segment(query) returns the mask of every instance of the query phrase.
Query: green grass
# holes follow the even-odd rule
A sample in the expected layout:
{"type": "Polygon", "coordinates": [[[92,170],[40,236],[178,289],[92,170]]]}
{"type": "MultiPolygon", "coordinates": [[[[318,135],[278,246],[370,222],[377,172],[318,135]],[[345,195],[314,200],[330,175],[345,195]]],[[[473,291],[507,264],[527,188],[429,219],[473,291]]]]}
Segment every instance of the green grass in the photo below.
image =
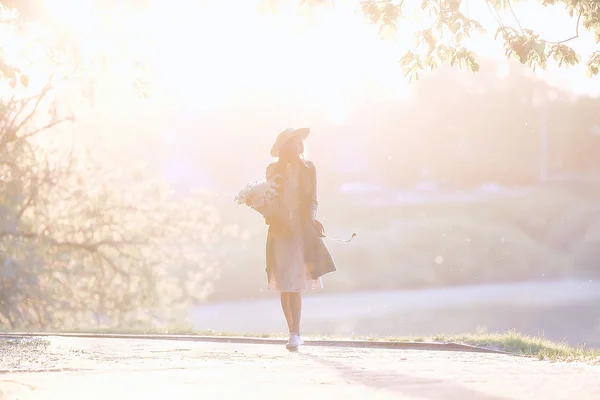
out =
{"type": "Polygon", "coordinates": [[[44,338],[23,338],[25,339],[0,340],[0,360],[5,360],[11,357],[19,360],[19,362],[29,362],[34,360],[50,345],[50,341],[44,338]]]}
{"type": "MultiPolygon", "coordinates": [[[[600,365],[600,349],[595,349],[582,346],[574,347],[565,342],[557,342],[541,337],[529,336],[513,331],[502,333],[469,333],[453,335],[442,334],[434,336],[394,337],[377,338],[373,337],[352,337],[356,340],[402,342],[450,343],[462,344],[503,351],[512,354],[538,358],[540,360],[572,362],[579,361],[600,365]]],[[[326,337],[332,339],[333,337],[326,337]]]]}
{"type": "MultiPolygon", "coordinates": [[[[341,237],[357,232],[359,238],[350,244],[326,241],[342,273],[331,274],[326,277],[326,289],[331,292],[345,292],[357,290],[389,290],[427,288],[443,286],[569,278],[575,276],[597,278],[597,260],[600,254],[600,187],[592,186],[586,195],[568,186],[549,184],[534,189],[522,196],[467,203],[398,204],[376,207],[355,204],[333,197],[323,199],[319,217],[331,235],[341,237]]],[[[219,242],[218,248],[227,264],[220,271],[220,277],[214,283],[214,292],[209,295],[209,300],[234,300],[260,297],[265,284],[264,268],[265,224],[254,212],[232,206],[220,211],[229,224],[236,225],[240,233],[235,237],[227,237],[219,242]]]]}
{"type": "Polygon", "coordinates": [[[575,347],[570,345],[565,342],[555,342],[542,337],[527,336],[514,331],[510,331],[505,333],[483,333],[452,335],[439,335],[431,338],[432,341],[439,342],[449,342],[465,344],[494,349],[504,351],[509,353],[535,357],[541,360],[562,361],[581,361],[600,364],[600,350],[589,348],[582,346],[575,347]]]}
{"type": "MultiPolygon", "coordinates": [[[[511,354],[536,358],[540,360],[571,362],[584,362],[600,366],[600,349],[595,349],[582,346],[575,347],[563,342],[557,342],[541,337],[528,336],[514,331],[509,331],[504,333],[494,333],[482,332],[453,335],[442,334],[428,337],[424,336],[404,337],[371,337],[355,336],[351,337],[312,335],[305,335],[307,340],[350,340],[373,341],[404,342],[449,343],[463,344],[503,351],[511,354]]],[[[261,338],[282,339],[286,336],[271,333],[259,334],[249,334],[228,332],[206,331],[197,331],[187,328],[163,329],[120,329],[86,330],[71,331],[67,333],[154,334],[165,334],[211,336],[227,336],[261,338]]],[[[24,340],[10,342],[0,341],[0,355],[4,352],[16,348],[28,349],[32,350],[46,346],[49,342],[45,340],[28,341],[24,340]]]]}

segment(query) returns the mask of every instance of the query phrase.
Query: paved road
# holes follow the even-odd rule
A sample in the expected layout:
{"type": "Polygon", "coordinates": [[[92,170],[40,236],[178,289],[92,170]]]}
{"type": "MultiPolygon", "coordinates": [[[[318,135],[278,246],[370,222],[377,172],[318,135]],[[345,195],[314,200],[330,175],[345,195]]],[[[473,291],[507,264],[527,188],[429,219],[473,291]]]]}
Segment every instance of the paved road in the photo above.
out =
{"type": "Polygon", "coordinates": [[[281,346],[108,339],[56,339],[46,349],[1,355],[0,362],[0,400],[135,399],[278,399],[345,399],[377,400],[381,399],[446,400],[569,399],[600,400],[600,367],[578,364],[553,363],[515,357],[489,354],[313,347],[305,346],[299,353],[289,353],[281,346]]]}

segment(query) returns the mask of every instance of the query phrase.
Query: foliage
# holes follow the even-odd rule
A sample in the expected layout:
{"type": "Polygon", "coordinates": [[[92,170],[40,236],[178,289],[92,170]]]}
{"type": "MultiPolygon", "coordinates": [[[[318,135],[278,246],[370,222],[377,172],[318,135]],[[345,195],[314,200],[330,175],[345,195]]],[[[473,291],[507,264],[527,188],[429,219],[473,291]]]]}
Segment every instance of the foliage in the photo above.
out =
{"type": "MultiPolygon", "coordinates": [[[[505,57],[517,60],[528,67],[546,69],[549,62],[562,66],[572,66],[585,63],[588,77],[599,75],[600,67],[600,49],[586,54],[578,54],[573,45],[576,40],[588,35],[593,35],[596,44],[600,43],[600,4],[594,0],[535,0],[541,8],[561,8],[573,23],[573,35],[557,41],[546,40],[541,33],[529,28],[520,21],[518,6],[521,0],[359,0],[360,7],[366,19],[379,27],[382,33],[402,29],[401,42],[406,43],[414,42],[412,47],[401,55],[400,64],[404,73],[410,80],[417,79],[425,69],[433,70],[445,64],[468,69],[475,72],[480,69],[480,60],[472,48],[472,40],[484,33],[503,44],[505,57]],[[485,20],[491,17],[491,24],[485,20]],[[412,32],[406,33],[407,26],[412,32]]],[[[14,10],[20,21],[41,21],[47,18],[43,8],[33,0],[19,2],[4,0],[0,5],[7,10],[14,10]]],[[[314,7],[324,4],[335,7],[336,2],[331,0],[263,0],[258,3],[260,9],[277,10],[278,4],[287,1],[306,7],[314,7]]],[[[133,85],[145,98],[148,84],[140,77],[133,85]]],[[[139,9],[145,7],[146,1],[127,0],[126,5],[139,9]]],[[[114,0],[97,2],[107,9],[115,6],[114,0]]],[[[71,42],[67,46],[76,56],[77,50],[71,42]]],[[[46,21],[50,25],[57,23],[46,21]]]]}
{"type": "MultiPolygon", "coordinates": [[[[347,126],[366,118],[378,121],[378,129],[369,132],[369,139],[364,141],[370,168],[365,173],[375,172],[385,186],[393,189],[413,187],[426,179],[438,182],[450,182],[455,188],[478,187],[490,183],[508,186],[536,184],[542,176],[542,162],[545,161],[547,177],[576,176],[595,177],[600,173],[600,163],[596,155],[600,150],[600,135],[596,134],[598,99],[581,96],[575,98],[543,81],[528,77],[515,60],[505,64],[509,76],[500,80],[496,73],[498,64],[483,62],[484,67],[478,74],[466,75],[447,66],[414,82],[411,101],[394,108],[393,112],[383,109],[358,109],[347,126]],[[547,154],[543,152],[544,139],[547,144],[547,154]]],[[[319,163],[321,173],[329,179],[339,173],[337,165],[326,165],[330,161],[324,157],[319,163]]],[[[346,180],[358,180],[362,177],[350,176],[346,180]]],[[[371,179],[366,173],[364,179],[371,179]]]]}
{"type": "Polygon", "coordinates": [[[121,171],[106,166],[97,151],[84,153],[50,146],[39,140],[41,134],[72,118],[59,118],[56,103],[52,99],[55,88],[49,83],[38,93],[30,97],[19,96],[18,91],[5,103],[0,120],[0,270],[0,326],[13,328],[87,326],[117,326],[167,322],[181,319],[180,311],[186,311],[186,306],[206,295],[215,272],[215,260],[208,257],[208,251],[218,236],[212,231],[220,222],[215,212],[196,199],[178,200],[164,184],[150,181],[142,172],[121,171]]]}
{"type": "Polygon", "coordinates": [[[396,220],[387,229],[369,232],[368,236],[364,235],[364,243],[346,248],[330,245],[340,265],[353,265],[352,284],[346,289],[357,289],[362,286],[371,289],[389,289],[489,283],[526,280],[552,276],[559,277],[569,273],[572,267],[568,258],[530,237],[511,224],[478,217],[465,212],[452,215],[417,215],[396,220]],[[358,268],[359,265],[380,265],[382,269],[358,268]]]}
{"type": "MultiPolygon", "coordinates": [[[[584,62],[587,67],[587,76],[597,76],[600,70],[600,50],[581,55],[572,47],[572,43],[583,36],[584,31],[593,34],[596,45],[600,42],[600,4],[594,0],[535,0],[541,8],[560,8],[573,20],[573,35],[558,41],[547,40],[541,34],[522,24],[516,7],[522,0],[360,0],[360,7],[367,20],[378,25],[382,32],[394,31],[409,24],[415,27],[411,37],[402,37],[403,42],[413,41],[415,45],[401,56],[400,63],[404,73],[411,79],[418,79],[421,72],[426,69],[433,70],[444,64],[468,68],[476,73],[480,68],[478,57],[470,48],[470,40],[484,33],[493,34],[493,39],[502,41],[505,56],[517,60],[528,67],[545,69],[549,61],[561,66],[572,66],[584,62]],[[493,21],[491,25],[484,20],[486,16],[471,12],[470,7],[485,9],[493,21]]],[[[35,0],[19,1],[3,0],[0,4],[7,10],[15,10],[21,20],[40,21],[46,18],[44,10],[35,0]]],[[[331,0],[292,0],[301,6],[314,7],[324,4],[335,7],[336,2],[331,0]]],[[[278,4],[287,0],[264,0],[258,3],[260,8],[276,10],[278,4]]],[[[137,8],[144,8],[146,1],[128,0],[125,4],[137,8]]],[[[99,1],[104,8],[114,7],[115,1],[99,1]]],[[[143,85],[143,80],[135,84],[143,85]]]]}
{"type": "MultiPolygon", "coordinates": [[[[573,36],[557,41],[550,41],[543,38],[540,33],[528,28],[522,24],[514,6],[521,0],[360,0],[363,15],[371,22],[378,25],[381,32],[395,31],[400,27],[416,21],[422,22],[421,26],[415,28],[413,33],[414,47],[402,56],[400,62],[404,72],[411,79],[418,79],[421,72],[426,69],[434,70],[443,64],[456,65],[467,68],[475,72],[481,68],[476,54],[469,47],[469,40],[483,33],[493,33],[496,40],[501,40],[504,46],[506,57],[515,59],[528,67],[545,69],[550,60],[561,66],[570,66],[579,64],[583,60],[570,45],[576,39],[580,38],[583,30],[593,33],[596,44],[600,43],[600,4],[594,0],[535,0],[542,8],[563,7],[565,14],[573,18],[573,36]],[[486,7],[494,22],[493,26],[487,25],[481,15],[473,17],[469,6],[475,8],[482,5],[486,7]]],[[[600,70],[600,51],[584,55],[588,76],[596,76],[600,70]]],[[[306,5],[323,4],[332,5],[332,0],[303,1],[306,5]]],[[[404,42],[412,38],[403,37],[404,42]]]]}
{"type": "Polygon", "coordinates": [[[565,342],[555,342],[543,337],[539,337],[524,335],[518,332],[512,330],[504,333],[494,332],[483,332],[455,335],[439,335],[426,339],[434,342],[455,343],[459,343],[495,349],[501,350],[509,353],[535,357],[541,360],[560,361],[572,362],[575,361],[587,362],[592,364],[596,364],[600,363],[600,352],[596,349],[580,346],[574,347],[565,342]]]}
{"type": "MultiPolygon", "coordinates": [[[[321,216],[328,231],[338,235],[355,230],[359,233],[358,240],[350,244],[327,242],[340,271],[326,278],[327,291],[388,290],[539,280],[570,279],[597,279],[597,248],[600,243],[598,203],[600,188],[596,186],[595,195],[587,197],[556,185],[534,189],[521,196],[461,203],[403,204],[375,207],[347,202],[342,198],[322,197],[321,216]]],[[[235,216],[239,232],[220,242],[219,247],[227,256],[228,264],[215,284],[217,289],[211,298],[222,300],[259,296],[264,287],[264,223],[258,218],[240,216],[228,210],[233,206],[218,206],[224,215],[235,216]]]]}
{"type": "MultiPolygon", "coordinates": [[[[16,329],[50,329],[76,327],[150,326],[157,324],[181,323],[188,316],[187,307],[207,295],[216,272],[217,259],[211,256],[210,248],[219,237],[214,231],[219,224],[218,214],[198,198],[177,198],[169,187],[162,182],[153,180],[144,170],[125,170],[112,166],[98,149],[92,151],[65,145],[68,141],[60,132],[61,127],[75,118],[65,111],[66,105],[60,101],[61,89],[80,84],[76,60],[54,56],[60,49],[44,41],[40,59],[30,57],[17,67],[5,60],[0,46],[0,225],[0,327],[16,329]],[[30,83],[26,70],[38,66],[55,71],[46,84],[39,86],[39,79],[30,83]]],[[[25,29],[13,13],[0,6],[0,27],[11,35],[25,29]]],[[[33,7],[33,2],[2,2],[7,6],[33,7]]]]}
{"type": "MultiPolygon", "coordinates": [[[[546,68],[548,60],[552,59],[559,65],[577,65],[582,59],[568,43],[580,37],[580,30],[584,29],[595,33],[595,42],[600,43],[600,5],[594,0],[539,0],[541,8],[562,4],[569,16],[576,18],[573,36],[557,42],[551,42],[544,39],[537,32],[522,26],[512,4],[519,0],[483,0],[496,23],[495,30],[495,38],[503,40],[506,58],[514,57],[523,64],[533,68],[546,68]],[[516,23],[516,27],[506,24],[500,13],[504,11],[509,11],[516,23]]],[[[422,0],[420,18],[433,21],[430,27],[415,32],[415,42],[417,49],[409,51],[403,56],[401,63],[407,75],[417,78],[420,71],[426,68],[434,69],[442,63],[464,66],[475,72],[480,68],[474,53],[462,44],[475,33],[490,31],[491,27],[484,27],[480,21],[470,18],[468,11],[468,0],[422,0]],[[421,51],[425,46],[426,52],[421,51]]],[[[386,0],[362,0],[363,13],[373,22],[385,27],[394,27],[401,23],[404,1],[386,0]]],[[[587,55],[588,76],[598,75],[600,63],[600,51],[587,55]]]]}

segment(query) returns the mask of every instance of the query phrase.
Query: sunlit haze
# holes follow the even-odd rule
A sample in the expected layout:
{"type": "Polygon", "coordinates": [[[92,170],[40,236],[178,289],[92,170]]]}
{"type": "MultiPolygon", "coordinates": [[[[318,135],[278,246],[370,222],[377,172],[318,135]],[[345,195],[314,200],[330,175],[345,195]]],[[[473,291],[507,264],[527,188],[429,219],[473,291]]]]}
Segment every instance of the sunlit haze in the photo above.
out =
{"type": "MultiPolygon", "coordinates": [[[[267,2],[245,1],[234,5],[221,1],[179,2],[150,1],[142,7],[115,6],[109,9],[99,8],[93,0],[46,0],[47,20],[30,26],[27,37],[6,33],[3,43],[6,61],[22,65],[32,78],[32,87],[39,87],[55,66],[42,62],[47,55],[43,47],[59,43],[76,45],[82,63],[94,66],[87,83],[92,101],[82,98],[78,88],[62,94],[77,117],[76,140],[101,144],[128,155],[128,159],[139,157],[148,163],[148,148],[186,148],[174,151],[193,151],[194,147],[209,147],[213,149],[203,156],[203,164],[218,163],[221,174],[233,173],[247,163],[249,175],[256,174],[265,161],[270,141],[282,126],[311,125],[317,133],[308,148],[315,150],[347,135],[348,124],[365,136],[373,125],[368,110],[373,107],[390,110],[411,103],[416,85],[408,83],[397,63],[401,54],[412,45],[412,31],[429,22],[406,19],[393,37],[380,34],[361,14],[357,1],[337,1],[334,8],[324,6],[299,10],[293,2],[280,2],[278,7],[264,8],[267,2]],[[145,81],[148,99],[141,99],[134,89],[135,79],[145,81]]],[[[542,10],[524,1],[515,6],[522,24],[537,30],[551,41],[573,36],[574,23],[561,23],[566,17],[553,7],[542,10]]],[[[568,69],[551,68],[533,73],[575,93],[597,93],[598,81],[585,78],[584,65],[568,69]]],[[[493,31],[469,42],[468,46],[482,57],[496,59],[501,63],[495,67],[500,80],[508,73],[501,43],[491,39],[493,31]]],[[[494,24],[488,9],[479,2],[463,2],[468,14],[494,24]]],[[[583,37],[573,45],[585,55],[589,37],[583,37]]],[[[428,110],[420,109],[414,117],[425,118],[428,110]]],[[[508,14],[503,22],[516,25],[508,14]]]]}
{"type": "Polygon", "coordinates": [[[600,7],[590,0],[522,0],[0,0],[0,399],[10,399],[335,399],[579,399],[600,399],[600,79],[600,49],[600,7]],[[570,17],[563,4],[570,3],[576,17],[570,17]],[[499,26],[508,38],[494,37],[499,26]],[[554,57],[574,66],[558,66],[554,57]]]}

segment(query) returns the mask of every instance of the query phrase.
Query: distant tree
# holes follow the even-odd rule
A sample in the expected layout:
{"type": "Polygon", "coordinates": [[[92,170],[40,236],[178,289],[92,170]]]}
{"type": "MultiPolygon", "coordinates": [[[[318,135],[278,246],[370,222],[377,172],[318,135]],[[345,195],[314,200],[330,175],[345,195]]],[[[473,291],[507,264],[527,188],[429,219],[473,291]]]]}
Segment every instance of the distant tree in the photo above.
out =
{"type": "MultiPolygon", "coordinates": [[[[0,202],[0,329],[68,329],[85,327],[140,326],[184,321],[189,316],[188,307],[208,294],[216,271],[216,259],[211,256],[210,248],[218,238],[219,216],[199,198],[178,198],[166,184],[152,179],[144,170],[135,171],[108,163],[99,150],[88,151],[55,144],[65,141],[59,129],[74,119],[60,100],[60,86],[79,86],[79,78],[68,69],[56,73],[45,85],[39,86],[40,81],[30,82],[26,66],[10,65],[0,54],[0,202]]],[[[7,19],[0,24],[16,24],[15,20],[7,19]]],[[[56,71],[64,66],[55,63],[56,71]]]]}
{"type": "Polygon", "coordinates": [[[548,175],[597,176],[600,172],[600,163],[595,155],[600,151],[600,138],[596,111],[600,105],[600,99],[581,96],[575,98],[541,80],[529,76],[517,64],[505,79],[497,79],[495,62],[486,61],[480,73],[470,76],[448,66],[441,67],[435,74],[429,74],[414,82],[412,100],[397,107],[393,112],[383,110],[367,111],[377,122],[379,128],[370,132],[369,151],[372,165],[381,172],[389,186],[413,185],[425,179],[445,180],[457,185],[479,185],[489,181],[505,184],[527,184],[538,181],[542,176],[541,168],[545,156],[548,175]],[[547,144],[547,153],[543,149],[545,139],[547,144]]]}
{"type": "Polygon", "coordinates": [[[67,123],[70,118],[59,118],[52,99],[53,87],[47,84],[41,92],[29,97],[13,98],[3,103],[0,113],[0,328],[63,328],[87,326],[131,326],[182,320],[187,306],[207,293],[214,275],[215,260],[210,258],[207,251],[218,236],[214,230],[219,222],[218,216],[198,200],[179,200],[163,185],[151,181],[141,172],[125,172],[103,165],[96,152],[67,153],[58,149],[50,150],[36,141],[38,136],[62,123],[67,123]]]}

